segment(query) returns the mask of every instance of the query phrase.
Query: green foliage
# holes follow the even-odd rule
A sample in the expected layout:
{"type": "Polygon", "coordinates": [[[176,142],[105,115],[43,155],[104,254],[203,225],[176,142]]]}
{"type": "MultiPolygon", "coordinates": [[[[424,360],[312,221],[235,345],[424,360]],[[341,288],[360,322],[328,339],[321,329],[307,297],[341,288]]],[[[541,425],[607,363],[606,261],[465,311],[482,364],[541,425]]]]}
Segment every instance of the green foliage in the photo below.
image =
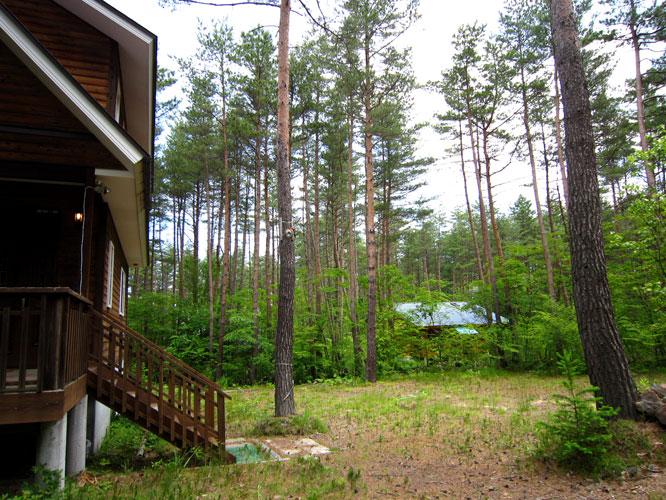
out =
{"type": "Polygon", "coordinates": [[[549,420],[538,424],[538,439],[537,456],[543,459],[551,460],[569,470],[602,473],[612,461],[609,457],[612,439],[610,428],[609,419],[617,415],[617,410],[601,404],[601,398],[594,396],[595,387],[588,387],[580,390],[576,388],[574,378],[581,365],[569,351],[565,351],[559,358],[558,365],[565,377],[562,384],[566,390],[565,394],[554,395],[558,407],[557,411],[550,415],[549,420]]]}
{"type": "Polygon", "coordinates": [[[305,413],[288,417],[268,417],[257,422],[250,433],[254,436],[279,436],[308,435],[329,432],[326,424],[318,418],[306,412],[305,413]]]}
{"type": "Polygon", "coordinates": [[[156,463],[168,462],[181,454],[177,449],[157,436],[145,430],[123,417],[119,416],[114,416],[106,436],[102,443],[99,451],[88,464],[91,469],[129,470],[139,468],[156,463]]]}

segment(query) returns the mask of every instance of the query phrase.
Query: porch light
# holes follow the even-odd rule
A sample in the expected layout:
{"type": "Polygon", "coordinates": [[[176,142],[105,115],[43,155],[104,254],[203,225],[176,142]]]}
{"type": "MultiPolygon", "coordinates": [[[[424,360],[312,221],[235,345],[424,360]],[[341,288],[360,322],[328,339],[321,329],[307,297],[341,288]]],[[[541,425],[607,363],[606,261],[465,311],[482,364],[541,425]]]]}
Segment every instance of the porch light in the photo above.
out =
{"type": "Polygon", "coordinates": [[[81,212],[75,212],[74,215],[74,221],[77,222],[83,222],[84,218],[84,214],[81,212]]]}

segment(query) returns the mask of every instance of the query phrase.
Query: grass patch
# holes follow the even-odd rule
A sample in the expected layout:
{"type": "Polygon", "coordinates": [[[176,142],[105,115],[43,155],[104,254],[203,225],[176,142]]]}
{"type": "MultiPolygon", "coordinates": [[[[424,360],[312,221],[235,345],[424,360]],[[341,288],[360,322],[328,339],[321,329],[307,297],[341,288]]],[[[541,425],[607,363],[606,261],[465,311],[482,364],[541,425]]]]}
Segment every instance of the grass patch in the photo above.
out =
{"type": "Polygon", "coordinates": [[[181,451],[166,441],[147,431],[122,416],[114,415],[107,434],[98,453],[88,461],[88,468],[94,471],[106,470],[125,471],[140,469],[156,463],[177,459],[182,455],[181,451]]]}
{"type": "Polygon", "coordinates": [[[318,418],[313,416],[308,413],[286,417],[270,417],[259,420],[251,430],[249,435],[256,436],[289,436],[296,435],[300,436],[328,432],[328,428],[324,422],[318,418]]]}
{"type": "MultiPolygon", "coordinates": [[[[324,434],[314,438],[333,452],[319,459],[293,459],[288,461],[228,466],[183,467],[193,463],[170,451],[140,470],[132,470],[132,460],[114,470],[107,466],[93,471],[90,483],[76,490],[70,498],[267,498],[362,498],[366,497],[425,498],[499,497],[501,492],[510,490],[515,498],[549,497],[557,490],[564,497],[604,497],[597,483],[573,477],[539,461],[527,459],[536,445],[535,424],[557,408],[549,396],[561,389],[561,378],[532,373],[520,373],[480,370],[394,376],[371,385],[357,380],[299,385],[294,388],[299,417],[284,420],[272,418],[274,390],[269,386],[232,389],[232,399],[227,402],[227,437],[324,434]]],[[[652,423],[611,422],[609,450],[621,458],[623,471],[633,468],[639,472],[631,481],[603,483],[618,498],[630,497],[632,488],[640,486],[648,499],[663,493],[664,477],[653,478],[649,463],[661,469],[665,464],[663,431],[652,423]]],[[[126,440],[128,453],[136,453],[136,437],[126,440]]],[[[585,376],[575,377],[577,387],[588,384],[585,376]]],[[[664,374],[650,374],[650,381],[666,380],[664,374]]]]}

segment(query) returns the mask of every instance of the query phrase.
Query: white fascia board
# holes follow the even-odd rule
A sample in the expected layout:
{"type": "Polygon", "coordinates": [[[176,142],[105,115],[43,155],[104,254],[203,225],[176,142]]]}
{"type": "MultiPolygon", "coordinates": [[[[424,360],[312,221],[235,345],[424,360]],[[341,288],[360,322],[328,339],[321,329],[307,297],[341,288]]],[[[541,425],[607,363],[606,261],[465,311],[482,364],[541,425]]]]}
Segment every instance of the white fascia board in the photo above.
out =
{"type": "Polygon", "coordinates": [[[131,171],[145,157],[145,153],[135,144],[125,136],[123,131],[110,116],[93,102],[91,97],[79,86],[60,64],[53,60],[50,56],[24,29],[15,19],[0,7],[0,38],[8,47],[60,101],[71,112],[81,121],[84,125],[113,155],[124,167],[131,171]]]}
{"type": "Polygon", "coordinates": [[[118,43],[121,68],[124,76],[123,89],[126,105],[126,120],[127,129],[136,141],[149,153],[153,155],[153,137],[155,82],[155,74],[157,70],[155,66],[156,36],[101,0],[55,0],[55,2],[118,43]]]}
{"type": "Polygon", "coordinates": [[[135,176],[118,176],[117,171],[102,169],[95,170],[96,179],[110,190],[102,195],[108,206],[115,225],[123,252],[130,266],[142,266],[147,263],[146,242],[145,208],[143,204],[142,171],[137,167],[135,176]]]}

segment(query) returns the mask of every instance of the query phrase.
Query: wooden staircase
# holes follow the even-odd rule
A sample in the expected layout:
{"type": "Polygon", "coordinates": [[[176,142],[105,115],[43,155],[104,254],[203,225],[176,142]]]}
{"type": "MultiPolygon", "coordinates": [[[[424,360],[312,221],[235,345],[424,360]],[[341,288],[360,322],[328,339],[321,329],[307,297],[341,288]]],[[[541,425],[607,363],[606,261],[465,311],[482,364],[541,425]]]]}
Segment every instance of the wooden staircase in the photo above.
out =
{"type": "Polygon", "coordinates": [[[87,374],[88,391],[100,402],[159,436],[181,448],[201,447],[208,452],[218,453],[226,462],[234,462],[234,457],[225,451],[225,398],[230,398],[215,383],[125,325],[99,313],[91,308],[91,329],[89,333],[89,358],[87,374]]]}

